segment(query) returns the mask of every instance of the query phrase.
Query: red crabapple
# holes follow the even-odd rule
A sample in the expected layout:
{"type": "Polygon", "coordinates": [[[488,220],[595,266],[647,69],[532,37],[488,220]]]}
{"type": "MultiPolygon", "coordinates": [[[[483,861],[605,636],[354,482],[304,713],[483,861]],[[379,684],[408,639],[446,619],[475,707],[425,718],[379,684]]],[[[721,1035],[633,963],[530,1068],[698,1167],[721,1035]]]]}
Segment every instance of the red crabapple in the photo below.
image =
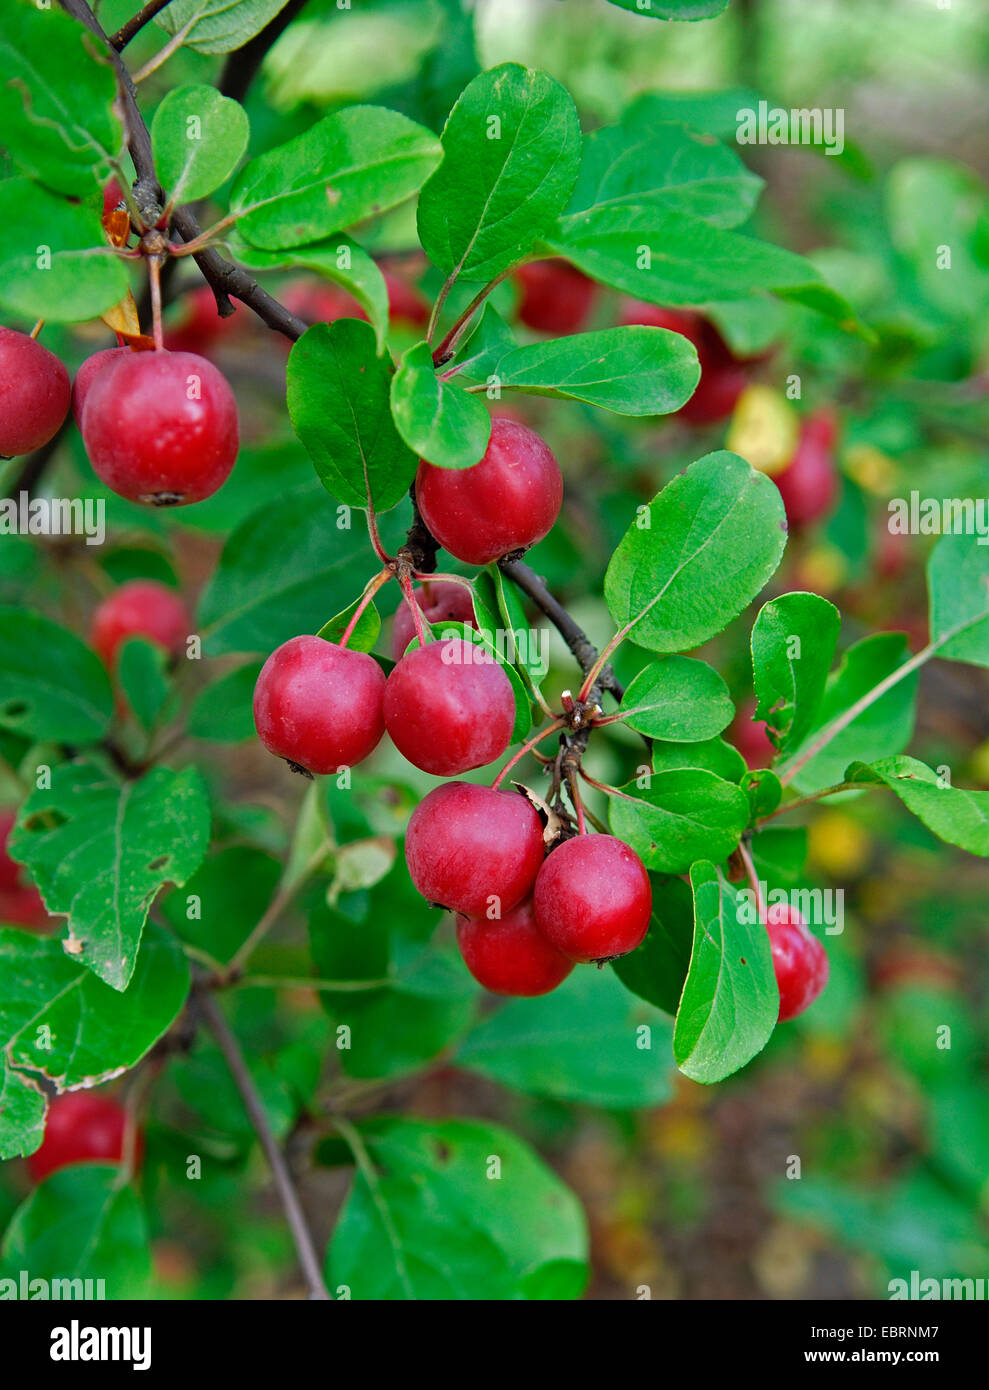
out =
{"type": "Polygon", "coordinates": [[[76,424],[81,430],[83,408],[91,386],[96,377],[100,372],[132,351],[128,346],[120,346],[113,348],[103,349],[85,359],[78,369],[72,387],[72,411],[76,424]]]}
{"type": "Polygon", "coordinates": [[[64,365],[55,355],[29,335],[0,326],[0,457],[12,457],[29,453],[48,443],[60,428],[68,412],[70,400],[69,375],[64,365]]]}
{"type": "Polygon", "coordinates": [[[532,429],[505,418],[493,418],[490,439],[483,458],[472,467],[458,470],[439,468],[421,460],[415,486],[417,504],[431,533],[451,554],[469,564],[484,565],[507,553],[527,547],[544,538],[555,522],[562,502],[563,480],[557,461],[543,440],[532,429]]]}
{"type": "Polygon", "coordinates": [[[531,897],[527,898],[499,919],[457,917],[457,939],[461,954],[471,974],[484,988],[495,994],[523,997],[544,995],[557,987],[573,969],[574,962],[551,945],[536,928],[531,897]]]}
{"type": "MultiPolygon", "coordinates": [[[[77,1163],[88,1162],[120,1163],[122,1159],[126,1121],[125,1111],[119,1103],[110,1097],[84,1091],[77,1091],[58,1096],[51,1102],[41,1147],[27,1158],[28,1171],[35,1182],[40,1182],[58,1169],[77,1163]]],[[[136,1137],[135,1167],[139,1163],[143,1147],[143,1139],[139,1130],[136,1137]]]]}
{"type": "MultiPolygon", "coordinates": [[[[471,591],[463,585],[447,581],[426,581],[417,593],[417,601],[426,621],[431,624],[441,624],[447,622],[465,623],[477,628],[471,591]]],[[[396,612],[393,624],[392,653],[395,662],[401,658],[416,634],[413,616],[408,603],[402,602],[396,612]]]]}
{"type": "Polygon", "coordinates": [[[803,422],[795,452],[784,470],[773,479],[783,499],[788,523],[792,526],[810,525],[825,516],[831,509],[837,497],[838,479],[833,452],[836,436],[836,423],[830,412],[820,411],[812,414],[803,422]]]}
{"type": "Polygon", "coordinates": [[[537,877],[534,892],[536,926],[549,942],[573,960],[584,962],[608,960],[634,950],[643,940],[649,928],[652,900],[651,883],[641,859],[625,842],[607,834],[584,834],[559,844],[547,857],[537,877]]]}
{"type": "Polygon", "coordinates": [[[154,580],[136,579],[124,583],[99,604],[93,615],[90,631],[91,644],[107,668],[113,670],[120,647],[131,637],[141,637],[162,648],[173,658],[181,654],[191,626],[185,605],[174,590],[154,580]]]}
{"type": "Polygon", "coordinates": [[[254,691],[253,710],[256,729],[263,744],[295,769],[312,774],[325,774],[358,764],[372,753],[385,731],[382,709],[385,681],[383,670],[370,655],[341,647],[314,635],[300,635],[285,642],[269,656],[259,675],[254,691]]]}
{"type": "Polygon", "coordinates": [[[416,648],[400,659],[388,677],[384,694],[384,721],[390,737],[400,752],[415,766],[434,775],[448,776],[486,765],[501,756],[510,743],[516,712],[514,695],[510,680],[493,654],[478,644],[457,637],[416,648]]]}
{"type": "Polygon", "coordinates": [[[410,818],[405,841],[406,862],[413,885],[424,898],[465,916],[482,918],[495,905],[505,915],[530,893],[544,856],[543,824],[529,799],[518,792],[455,781],[436,786],[420,803],[410,818]]]}
{"type": "Polygon", "coordinates": [[[826,985],[829,974],[829,961],[821,942],[810,933],[800,914],[786,904],[773,904],[767,910],[765,920],[770,940],[773,964],[780,995],[779,1022],[787,1021],[805,1011],[818,997],[826,985]]]}
{"type": "Polygon", "coordinates": [[[82,417],[82,436],[95,472],[110,489],[127,499],[161,506],[187,504],[207,498],[218,490],[232,469],[238,450],[238,425],[235,398],[224,376],[206,359],[193,353],[156,350],[127,354],[98,373],[89,388],[82,417]]]}
{"type": "Polygon", "coordinates": [[[691,423],[700,425],[717,422],[729,416],[748,381],[748,375],[742,363],[735,357],[714,325],[692,311],[669,309],[636,300],[625,301],[621,315],[621,322],[626,325],[641,324],[662,328],[679,333],[696,347],[701,371],[700,380],[692,396],[677,413],[691,423]]]}
{"type": "Polygon", "coordinates": [[[533,262],[522,266],[514,273],[520,292],[520,298],[517,312],[520,322],[536,331],[556,336],[564,336],[580,332],[587,322],[597,291],[596,283],[565,260],[552,259],[533,262]]]}

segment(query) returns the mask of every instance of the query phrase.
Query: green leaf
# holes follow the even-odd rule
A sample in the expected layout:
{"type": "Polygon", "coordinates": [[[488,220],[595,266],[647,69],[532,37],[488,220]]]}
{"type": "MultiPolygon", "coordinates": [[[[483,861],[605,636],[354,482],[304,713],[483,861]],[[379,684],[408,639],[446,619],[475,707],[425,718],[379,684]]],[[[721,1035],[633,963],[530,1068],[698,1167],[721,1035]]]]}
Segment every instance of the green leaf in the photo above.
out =
{"type": "Polygon", "coordinates": [[[722,451],[707,455],[672,480],[639,515],[614,552],[605,575],[605,595],[611,616],[620,627],[630,626],[634,642],[656,652],[675,652],[695,647],[724,628],[751,601],[775,571],[785,547],[786,527],[782,500],[773,482],[734,454],[722,451]]]}
{"type": "Polygon", "coordinates": [[[56,7],[6,0],[0,37],[0,123],[5,151],[23,172],[61,194],[92,195],[109,173],[109,157],[120,149],[123,134],[114,107],[116,92],[113,70],[99,41],[85,27],[56,7]]]}
{"type": "Polygon", "coordinates": [[[281,863],[270,855],[247,845],[232,845],[208,856],[184,886],[163,897],[160,911],[181,939],[223,963],[229,961],[246,939],[268,906],[281,876],[281,863]]]}
{"type": "Polygon", "coordinates": [[[11,1067],[4,1055],[0,1052],[0,1161],[25,1156],[36,1151],[42,1142],[44,1129],[45,1098],[33,1081],[11,1067]]]}
{"type": "Polygon", "coordinates": [[[543,238],[544,251],[565,257],[588,275],[616,289],[655,304],[680,305],[743,299],[768,291],[833,318],[850,331],[862,331],[849,304],[828,286],[812,262],[791,252],[717,226],[672,207],[644,205],[596,208],[564,219],[543,238]]]}
{"type": "Polygon", "coordinates": [[[749,802],[740,788],[703,769],[687,768],[651,774],[645,787],[638,784],[646,778],[624,785],[609,800],[609,820],[612,832],[632,846],[648,868],[671,874],[685,873],[699,858],[723,859],[735,849],[749,820],[749,802]]]}
{"type": "Polygon", "coordinates": [[[133,974],[145,920],[158,889],[165,883],[183,884],[201,862],[208,843],[210,824],[209,802],[200,774],[193,768],[179,773],[160,767],[122,786],[94,763],[79,761],[57,765],[51,772],[51,789],[36,789],[25,801],[7,847],[13,858],[28,865],[50,913],[68,915],[70,935],[67,948],[75,959],[117,990],[125,990],[133,974]]]}
{"type": "Polygon", "coordinates": [[[466,88],[450,115],[442,134],[443,162],[421,190],[418,212],[418,231],[425,253],[444,273],[469,280],[489,281],[520,260],[566,204],[576,179],[580,160],[580,130],[576,109],[566,89],[546,74],[510,62],[479,74],[466,88]]]}
{"type": "Polygon", "coordinates": [[[746,220],[754,208],[764,181],[746,167],[736,151],[704,134],[699,134],[678,123],[652,121],[636,125],[623,118],[622,123],[585,135],[579,179],[560,224],[560,234],[566,236],[585,214],[617,209],[667,211],[675,209],[719,227],[733,227],[746,220]]]}
{"type": "Polygon", "coordinates": [[[490,434],[491,420],[487,408],[477,396],[469,394],[455,381],[442,381],[436,375],[429,346],[423,341],[405,353],[391,382],[391,408],[397,428],[408,447],[428,462],[440,467],[460,469],[470,467],[479,462],[485,452],[490,434]]]}
{"type": "Polygon", "coordinates": [[[712,739],[732,721],[734,710],[726,684],[718,673],[706,663],[679,656],[669,656],[649,664],[636,675],[627,688],[618,712],[629,727],[650,737],[691,742],[712,739]]]}
{"type": "Polygon", "coordinates": [[[97,1085],[134,1066],[169,1028],[185,1003],[190,981],[186,958],[171,932],[150,923],[130,985],[122,993],[110,988],[66,954],[59,940],[12,929],[0,929],[0,1048],[10,1066],[48,1078],[60,1092],[97,1085]]]}
{"type": "Polygon", "coordinates": [[[263,663],[250,662],[227,673],[198,692],[191,705],[186,729],[190,736],[201,740],[222,743],[238,743],[254,737],[256,732],[253,719],[252,706],[253,691],[263,663]]]}
{"type": "Polygon", "coordinates": [[[377,356],[375,333],[370,325],[356,319],[342,319],[330,324],[315,324],[292,347],[288,363],[287,404],[294,431],[306,449],[326,490],[349,506],[385,511],[396,505],[407,493],[417,468],[417,457],[408,449],[393,424],[389,400],[390,359],[377,356]]]}
{"type": "Polygon", "coordinates": [[[683,335],[648,326],[628,326],[571,336],[512,348],[493,369],[501,389],[581,401],[628,416],[660,415],[679,409],[691,396],[701,376],[695,349],[683,335]]]}
{"type": "Polygon", "coordinates": [[[151,1275],[151,1262],[144,1211],[133,1187],[121,1183],[117,1167],[101,1163],[84,1163],[60,1169],[43,1181],[14,1213],[0,1248],[0,1275],[17,1279],[21,1270],[28,1270],[33,1279],[46,1279],[52,1288],[64,1289],[61,1298],[75,1297],[66,1281],[84,1279],[97,1280],[107,1296],[117,1300],[146,1297],[151,1275]]]}
{"type": "Polygon", "coordinates": [[[513,331],[490,301],[486,300],[482,311],[469,334],[463,341],[452,359],[460,368],[463,375],[475,381],[483,381],[496,373],[498,365],[508,352],[517,345],[513,331]]]}
{"type": "Polygon", "coordinates": [[[155,725],[169,696],[169,685],[165,672],[168,656],[159,647],[140,638],[131,637],[122,645],[119,655],[118,674],[125,697],[138,722],[145,731],[150,731],[155,725]]]}
{"type": "Polygon", "coordinates": [[[674,1030],[674,1052],[681,1071],[696,1081],[707,1084],[720,1081],[745,1065],[764,1048],[778,1020],[779,1000],[768,935],[763,923],[748,921],[750,915],[741,910],[739,896],[712,863],[699,863],[690,870],[695,918],[693,951],[674,1030]]]}
{"type": "Polygon", "coordinates": [[[220,94],[213,86],[188,85],[172,89],[158,106],[151,127],[152,144],[158,177],[172,206],[204,198],[222,185],[233,172],[246,150],[250,133],[248,116],[239,102],[220,94]]]}
{"type": "Polygon", "coordinates": [[[168,34],[175,35],[192,23],[182,44],[204,54],[226,53],[242,47],[273,19],[286,4],[286,0],[174,0],[156,16],[156,21],[168,34]]]}
{"type": "Polygon", "coordinates": [[[678,742],[656,741],[652,743],[651,764],[653,771],[658,772],[686,768],[704,769],[727,781],[738,783],[747,769],[740,752],[720,737],[698,742],[678,742]]]}
{"type": "Polygon", "coordinates": [[[108,247],[98,214],[90,207],[55,196],[27,179],[17,178],[0,181],[0,306],[27,319],[45,318],[54,322],[74,322],[94,318],[122,299],[128,285],[125,263],[108,247]]]}
{"type": "Polygon", "coordinates": [[[548,673],[548,657],[539,639],[541,634],[529,623],[516,586],[508,580],[497,564],[492,563],[474,578],[474,607],[479,630],[485,633],[489,641],[505,654],[505,659],[517,669],[531,692],[537,693],[541,682],[548,673]]]}
{"type": "Polygon", "coordinates": [[[757,707],[753,718],[766,721],[777,734],[776,743],[781,752],[799,744],[809,732],[824,692],[840,629],[840,614],[832,604],[816,594],[797,592],[783,595],[763,606],[752,629],[751,646],[757,707]]]}
{"type": "Polygon", "coordinates": [[[387,288],[383,275],[376,262],[359,244],[340,232],[325,241],[312,243],[285,251],[263,251],[234,236],[229,240],[234,260],[252,269],[261,270],[287,268],[311,270],[342,287],[355,298],[375,329],[378,353],[383,354],[389,322],[389,305],[387,288]]]}
{"type": "Polygon", "coordinates": [[[666,20],[693,21],[715,17],[720,14],[727,8],[728,0],[609,0],[609,3],[642,16],[666,20]]]}
{"type": "Polygon", "coordinates": [[[690,889],[681,878],[662,879],[652,875],[653,905],[649,932],[639,948],[613,962],[613,970],[625,987],[675,1018],[691,958],[693,935],[693,907],[690,889]]]}
{"type": "Polygon", "coordinates": [[[327,609],[344,606],[353,596],[355,574],[360,574],[370,555],[364,525],[353,525],[349,509],[342,512],[327,505],[323,490],[306,488],[293,491],[253,512],[235,531],[225,546],[217,568],[200,601],[198,620],[208,655],[232,652],[269,652],[280,643],[301,632],[314,632],[323,624],[327,609]]]}
{"type": "Polygon", "coordinates": [[[946,534],[937,541],[928,560],[927,579],[929,598],[931,641],[940,657],[989,667],[989,546],[976,542],[973,537],[957,534],[946,534]]]}
{"type": "MultiPolygon", "coordinates": [[[[362,652],[371,652],[377,642],[381,629],[381,618],[372,600],[367,604],[356,623],[347,644],[349,649],[362,652]]],[[[330,642],[339,642],[351,620],[363,595],[345,609],[326,622],[317,635],[330,642]]]]}
{"type": "Polygon", "coordinates": [[[610,972],[575,969],[562,985],[545,997],[509,1001],[480,1022],[467,1036],[456,1055],[456,1063],[520,1091],[577,1103],[618,1109],[658,1105],[669,1098],[671,1078],[670,1029],[667,1021],[630,996],[610,972]]]}
{"type": "Polygon", "coordinates": [[[238,216],[239,234],[261,249],[276,249],[314,242],[390,208],[413,194],[439,163],[441,148],[433,133],[396,112],[373,106],[353,106],[334,112],[294,139],[253,159],[239,174],[231,194],[231,211],[238,216]]]}
{"type": "Polygon", "coordinates": [[[898,251],[908,262],[925,297],[942,312],[957,318],[980,320],[989,301],[984,233],[989,217],[989,192],[981,178],[965,165],[932,158],[911,158],[896,164],[889,176],[885,193],[890,235],[898,251]],[[944,268],[939,257],[942,247],[950,247],[950,266],[944,268]]]}
{"type": "Polygon", "coordinates": [[[855,762],[846,770],[846,780],[856,783],[885,785],[897,794],[906,807],[940,838],[969,852],[984,857],[989,856],[989,790],[973,791],[945,785],[930,767],[911,757],[899,756],[877,760],[870,764],[855,762]]]}
{"type": "Polygon", "coordinates": [[[587,1237],[585,1217],[575,1197],[523,1142],[498,1126],[468,1121],[424,1121],[385,1116],[362,1124],[360,1134],[370,1156],[370,1168],[360,1167],[329,1246],[326,1275],[332,1292],[346,1286],[351,1298],[366,1300],[505,1300],[531,1296],[551,1270],[558,1295],[564,1296],[558,1281],[563,1265],[572,1271],[565,1285],[567,1297],[578,1297],[586,1281],[587,1237]]]}
{"type": "Polygon", "coordinates": [[[778,775],[769,768],[747,770],[741,781],[741,787],[750,801],[750,823],[754,823],[760,819],[773,813],[779,806],[782,799],[782,784],[778,775]]]}
{"type": "Polygon", "coordinates": [[[0,727],[33,739],[82,745],[100,740],[113,713],[113,697],[107,674],[95,654],[76,635],[39,615],[15,607],[0,609],[0,727]]]}
{"type": "MultiPolygon", "coordinates": [[[[792,777],[793,786],[804,794],[841,783],[846,767],[853,761],[869,762],[901,752],[909,742],[913,732],[918,674],[917,670],[907,675],[855,717],[792,777]]],[[[791,752],[790,762],[801,757],[818,739],[831,722],[851,709],[857,702],[902,665],[910,654],[904,634],[883,632],[863,639],[848,649],[829,680],[812,729],[801,746],[791,752]]]]}

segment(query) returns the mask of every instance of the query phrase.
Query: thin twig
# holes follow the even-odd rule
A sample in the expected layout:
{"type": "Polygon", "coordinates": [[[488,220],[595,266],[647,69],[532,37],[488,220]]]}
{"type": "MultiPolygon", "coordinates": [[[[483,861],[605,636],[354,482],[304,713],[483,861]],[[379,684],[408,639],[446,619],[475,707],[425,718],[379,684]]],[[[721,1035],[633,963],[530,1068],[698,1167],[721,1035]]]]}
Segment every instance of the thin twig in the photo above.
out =
{"type": "Polygon", "coordinates": [[[143,8],[122,26],[109,40],[111,47],[120,53],[140,30],[171,2],[171,0],[150,0],[143,8]]]}
{"type": "Polygon", "coordinates": [[[201,1009],[222,1053],[269,1164],[295,1245],[311,1300],[330,1301],[331,1296],[326,1286],[307,1221],[284,1156],[271,1128],[260,1094],[251,1076],[238,1043],[215,1000],[207,990],[202,990],[200,998],[201,1009]]]}

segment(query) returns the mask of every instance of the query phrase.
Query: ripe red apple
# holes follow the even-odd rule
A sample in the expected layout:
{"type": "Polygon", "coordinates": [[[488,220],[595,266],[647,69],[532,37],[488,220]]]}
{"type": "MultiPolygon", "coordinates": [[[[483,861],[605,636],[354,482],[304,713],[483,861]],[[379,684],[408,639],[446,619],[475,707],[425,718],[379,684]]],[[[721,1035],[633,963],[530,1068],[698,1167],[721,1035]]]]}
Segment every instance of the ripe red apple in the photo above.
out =
{"type": "Polygon", "coordinates": [[[55,355],[29,335],[0,326],[0,457],[8,458],[29,453],[48,443],[61,426],[68,412],[71,392],[68,371],[55,355]]]}
{"type": "Polygon", "coordinates": [[[796,449],[787,467],[773,479],[782,496],[789,524],[794,527],[809,525],[821,519],[832,509],[838,493],[838,477],[834,456],[834,448],[837,430],[834,416],[828,411],[817,411],[808,416],[802,425],[796,449]]]}
{"type": "Polygon", "coordinates": [[[91,386],[97,375],[104,369],[132,351],[127,345],[101,350],[85,359],[78,369],[72,387],[72,412],[77,426],[81,429],[82,411],[91,386]]]}
{"type": "Polygon", "coordinates": [[[498,919],[457,917],[457,939],[461,954],[471,974],[484,988],[495,994],[522,997],[541,996],[555,989],[571,972],[575,963],[551,945],[536,928],[532,899],[528,898],[498,919]]]}
{"type": "MultiPolygon", "coordinates": [[[[123,1107],[111,1097],[88,1091],[74,1091],[56,1097],[50,1105],[42,1146],[27,1158],[27,1166],[32,1179],[36,1184],[64,1166],[85,1162],[121,1163],[123,1156],[126,1116],[123,1107]]],[[[143,1137],[138,1130],[135,1147],[135,1167],[139,1165],[143,1149],[143,1137]]]]}
{"type": "MultiPolygon", "coordinates": [[[[445,622],[465,623],[477,629],[471,591],[463,585],[447,581],[426,581],[416,592],[418,605],[426,621],[431,624],[441,624],[445,622]]],[[[415,625],[412,613],[407,603],[402,602],[396,612],[393,623],[392,654],[396,662],[402,657],[415,635],[415,625]]]]}
{"type": "Polygon", "coordinates": [[[98,605],[91,622],[90,642],[108,670],[114,669],[119,648],[131,637],[141,637],[159,646],[173,657],[181,655],[192,626],[184,602],[174,590],[154,580],[135,579],[124,583],[98,605]]]}
{"type": "Polygon", "coordinates": [[[770,939],[773,964],[780,995],[779,1022],[787,1021],[805,1011],[821,993],[829,977],[829,959],[820,941],[810,933],[799,912],[786,904],[774,904],[767,909],[765,921],[770,939]]]}
{"type": "Polygon", "coordinates": [[[604,834],[585,834],[565,841],[549,853],[535,881],[534,898],[536,926],[551,944],[573,960],[584,962],[609,960],[635,949],[642,942],[649,928],[652,901],[651,884],[645,868],[637,854],[619,838],[604,834]]]}

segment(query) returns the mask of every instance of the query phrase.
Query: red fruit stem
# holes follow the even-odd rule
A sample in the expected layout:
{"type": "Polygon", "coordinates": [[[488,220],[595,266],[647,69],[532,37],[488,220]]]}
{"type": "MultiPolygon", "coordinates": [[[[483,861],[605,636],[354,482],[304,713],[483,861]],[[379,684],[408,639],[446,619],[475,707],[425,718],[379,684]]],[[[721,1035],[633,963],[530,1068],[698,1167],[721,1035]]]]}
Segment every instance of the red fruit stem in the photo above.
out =
{"type": "Polygon", "coordinates": [[[527,754],[546,738],[560,731],[564,727],[564,723],[561,719],[556,721],[522,746],[502,768],[492,783],[492,789],[497,789],[507,773],[527,754]]]}
{"type": "Polygon", "coordinates": [[[160,257],[156,255],[148,256],[148,266],[152,314],[152,333],[157,351],[163,350],[162,303],[160,270],[161,266],[160,257]]]}
{"type": "Polygon", "coordinates": [[[744,841],[739,843],[738,849],[744,865],[749,882],[755,897],[758,914],[761,921],[766,922],[766,905],[762,897],[757,873],[749,850],[744,841]]]}
{"type": "MultiPolygon", "coordinates": [[[[457,318],[433,354],[434,365],[442,365],[450,359],[474,315],[497,285],[510,273],[519,267],[513,265],[495,277],[477,293],[468,305],[457,318]]],[[[444,289],[453,284],[451,280],[444,289]]],[[[437,306],[442,303],[438,299],[437,306]]]]}
{"type": "Polygon", "coordinates": [[[413,591],[411,575],[406,571],[398,573],[399,583],[406,602],[410,607],[417,639],[421,648],[427,645],[423,623],[423,615],[413,591]]]}
{"type": "Polygon", "coordinates": [[[338,643],[341,648],[345,648],[360,618],[378,591],[393,575],[393,570],[385,569],[373,577],[366,587],[338,643]]]}

